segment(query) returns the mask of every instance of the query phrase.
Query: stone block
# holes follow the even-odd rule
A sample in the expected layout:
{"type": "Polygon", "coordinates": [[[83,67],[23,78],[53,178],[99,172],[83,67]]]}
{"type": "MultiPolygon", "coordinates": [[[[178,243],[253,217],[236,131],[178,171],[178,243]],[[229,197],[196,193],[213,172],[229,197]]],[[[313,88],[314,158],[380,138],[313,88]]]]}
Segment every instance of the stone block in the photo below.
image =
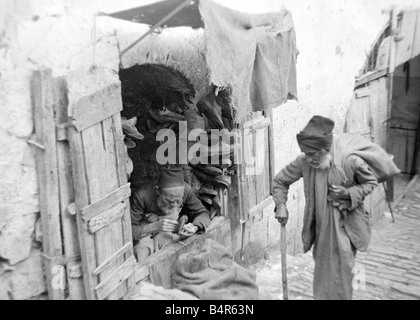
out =
{"type": "Polygon", "coordinates": [[[6,272],[10,271],[14,271],[16,268],[13,266],[12,266],[6,262],[0,262],[0,276],[3,276],[1,275],[6,274],[6,272]]]}
{"type": "Polygon", "coordinates": [[[32,234],[34,231],[36,214],[30,214],[25,216],[11,219],[1,231],[0,234],[0,257],[9,261],[10,264],[13,265],[29,257],[32,240],[32,234]]]}
{"type": "Polygon", "coordinates": [[[3,275],[0,274],[0,301],[3,300],[10,300],[9,290],[10,291],[9,283],[7,280],[7,276],[3,275]]]}
{"type": "Polygon", "coordinates": [[[43,270],[41,252],[39,251],[34,251],[30,254],[29,258],[20,263],[16,265],[16,270],[10,274],[10,290],[12,298],[16,300],[23,300],[35,297],[40,295],[46,291],[46,287],[43,270]]]}
{"type": "Polygon", "coordinates": [[[11,299],[9,298],[7,290],[4,287],[3,289],[3,284],[0,284],[0,301],[9,300],[11,299]]]}

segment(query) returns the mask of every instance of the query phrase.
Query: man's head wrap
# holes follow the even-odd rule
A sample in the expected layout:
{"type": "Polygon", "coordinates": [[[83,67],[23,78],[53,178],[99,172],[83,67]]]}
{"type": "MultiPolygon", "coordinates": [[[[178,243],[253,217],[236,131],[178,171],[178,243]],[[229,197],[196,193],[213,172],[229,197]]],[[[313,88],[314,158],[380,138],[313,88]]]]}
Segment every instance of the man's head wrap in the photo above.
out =
{"type": "Polygon", "coordinates": [[[297,140],[300,148],[303,153],[314,152],[324,149],[328,151],[330,150],[332,143],[333,136],[332,135],[332,131],[334,127],[334,121],[328,118],[320,116],[314,116],[308,123],[304,129],[301,132],[297,134],[297,140]]]}

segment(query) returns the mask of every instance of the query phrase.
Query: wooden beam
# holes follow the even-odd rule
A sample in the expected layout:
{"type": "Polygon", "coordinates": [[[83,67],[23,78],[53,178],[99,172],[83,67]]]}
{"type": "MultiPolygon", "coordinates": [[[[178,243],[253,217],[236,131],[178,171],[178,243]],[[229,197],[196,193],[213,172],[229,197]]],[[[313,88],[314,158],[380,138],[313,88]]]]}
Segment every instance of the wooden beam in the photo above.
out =
{"type": "Polygon", "coordinates": [[[369,97],[371,95],[371,91],[369,87],[367,88],[366,88],[355,90],[355,95],[356,99],[364,98],[365,97],[369,97]]]}
{"type": "Polygon", "coordinates": [[[140,282],[140,281],[144,280],[149,277],[150,273],[148,265],[140,265],[142,266],[138,266],[135,272],[135,279],[136,283],[140,282]]]}
{"type": "Polygon", "coordinates": [[[133,248],[133,243],[131,242],[129,243],[128,243],[123,247],[119,250],[112,256],[106,261],[93,271],[93,274],[98,275],[115,262],[122,256],[133,248]]]}
{"type": "Polygon", "coordinates": [[[113,223],[122,218],[125,212],[126,206],[127,208],[126,204],[121,202],[114,207],[103,212],[93,218],[89,221],[89,232],[94,233],[108,226],[113,223]]]}
{"type": "Polygon", "coordinates": [[[77,103],[72,106],[72,110],[71,121],[78,131],[81,131],[101,122],[122,110],[122,102],[120,94],[117,93],[121,91],[120,84],[110,84],[106,89],[99,90],[90,96],[86,96],[79,99],[77,103]],[[104,96],[109,97],[104,103],[104,96]]]}
{"type": "Polygon", "coordinates": [[[128,183],[107,196],[96,202],[82,209],[81,212],[84,221],[88,221],[103,212],[110,209],[117,204],[124,201],[130,197],[131,193],[130,184],[128,183]]]}
{"type": "Polygon", "coordinates": [[[45,263],[46,281],[49,299],[54,300],[64,300],[64,286],[59,286],[55,287],[53,268],[59,265],[63,254],[62,246],[60,214],[59,183],[55,123],[53,103],[52,73],[50,69],[36,71],[32,74],[31,83],[31,97],[34,114],[36,138],[39,144],[45,146],[45,149],[36,149],[37,168],[39,185],[39,196],[42,226],[43,236],[43,248],[44,254],[49,258],[44,260],[45,263]]]}
{"type": "MultiPolygon", "coordinates": [[[[104,68],[92,68],[86,73],[82,72],[70,72],[66,77],[68,89],[68,121],[59,123],[66,125],[70,123],[73,126],[80,132],[102,122],[115,114],[119,114],[122,109],[121,88],[121,83],[117,75],[114,71],[104,68]]],[[[68,126],[66,135],[69,134],[68,126]]]]}
{"type": "Polygon", "coordinates": [[[258,213],[258,212],[262,210],[266,207],[270,205],[274,201],[272,196],[271,196],[267,198],[266,199],[255,206],[249,211],[249,218],[250,218],[254,215],[258,213]]]}
{"type": "Polygon", "coordinates": [[[369,73],[361,77],[356,79],[355,86],[356,87],[358,87],[362,85],[370,82],[384,76],[388,75],[389,69],[388,68],[370,73],[369,73]]]}
{"type": "Polygon", "coordinates": [[[98,285],[95,289],[98,299],[102,300],[106,298],[113,292],[126,280],[135,272],[136,261],[133,255],[128,260],[126,260],[124,264],[119,267],[114,273],[105,280],[98,285]]]}

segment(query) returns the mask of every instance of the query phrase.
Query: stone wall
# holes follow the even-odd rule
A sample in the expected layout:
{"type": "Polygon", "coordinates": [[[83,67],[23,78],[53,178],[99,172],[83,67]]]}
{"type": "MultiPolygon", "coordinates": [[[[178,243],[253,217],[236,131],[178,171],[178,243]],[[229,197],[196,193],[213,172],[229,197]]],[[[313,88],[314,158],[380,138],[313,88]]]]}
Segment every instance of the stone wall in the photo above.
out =
{"type": "MultiPolygon", "coordinates": [[[[129,39],[121,40],[120,30],[134,39],[145,31],[147,27],[115,21],[109,18],[97,16],[97,12],[114,12],[153,2],[146,0],[66,0],[2,0],[0,4],[0,104],[2,108],[0,115],[0,147],[2,151],[0,158],[0,262],[0,299],[29,299],[42,296],[46,289],[42,269],[42,234],[40,227],[37,180],[34,150],[26,142],[33,132],[34,127],[30,97],[29,81],[32,71],[43,67],[52,68],[54,78],[74,71],[85,72],[93,65],[118,71],[120,43],[129,43],[129,39]]],[[[292,13],[295,23],[299,50],[298,65],[299,102],[291,102],[276,109],[276,171],[299,153],[293,136],[314,113],[333,117],[337,123],[337,131],[342,130],[344,113],[350,101],[353,80],[364,60],[364,51],[374,38],[386,19],[379,11],[392,1],[381,2],[364,0],[352,1],[314,1],[305,0],[299,1],[285,0],[284,4],[292,13]]],[[[301,187],[297,184],[291,192],[290,203],[292,219],[289,233],[291,241],[298,238],[299,219],[302,209],[301,187]]],[[[240,1],[226,0],[221,2],[240,9],[247,8],[249,12],[264,11],[278,2],[268,0],[252,1],[240,1]]],[[[298,240],[290,247],[297,252],[298,240]]]]}

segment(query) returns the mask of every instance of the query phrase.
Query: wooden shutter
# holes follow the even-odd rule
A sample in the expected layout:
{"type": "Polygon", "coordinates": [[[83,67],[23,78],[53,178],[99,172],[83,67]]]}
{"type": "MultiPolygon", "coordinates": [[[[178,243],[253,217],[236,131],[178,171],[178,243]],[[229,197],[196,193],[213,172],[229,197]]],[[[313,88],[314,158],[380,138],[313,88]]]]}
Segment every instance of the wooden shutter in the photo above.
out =
{"type": "Polygon", "coordinates": [[[258,114],[254,119],[245,123],[243,127],[243,162],[241,174],[243,178],[242,189],[242,196],[243,207],[241,220],[245,222],[255,214],[259,212],[272,203],[271,191],[272,169],[271,153],[270,155],[271,146],[270,142],[271,140],[270,119],[258,114]]]}
{"type": "Polygon", "coordinates": [[[120,114],[122,107],[120,83],[116,75],[102,70],[96,69],[83,76],[68,76],[69,100],[69,117],[71,124],[68,130],[74,183],[75,187],[75,201],[79,238],[81,249],[85,288],[87,299],[120,299],[133,287],[136,261],[134,257],[131,230],[129,197],[130,193],[130,186],[127,182],[125,153],[120,114]]]}

